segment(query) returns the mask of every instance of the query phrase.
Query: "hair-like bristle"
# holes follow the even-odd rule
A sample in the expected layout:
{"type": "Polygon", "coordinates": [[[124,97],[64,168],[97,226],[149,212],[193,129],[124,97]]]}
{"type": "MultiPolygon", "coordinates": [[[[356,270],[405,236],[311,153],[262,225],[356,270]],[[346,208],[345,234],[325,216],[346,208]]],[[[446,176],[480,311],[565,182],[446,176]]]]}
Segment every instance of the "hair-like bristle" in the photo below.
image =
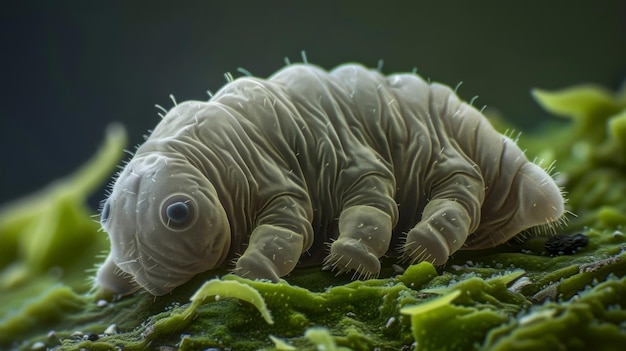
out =
{"type": "Polygon", "coordinates": [[[227,82],[227,83],[231,83],[235,80],[233,76],[230,72],[226,72],[225,74],[224,72],[224,76],[227,82]]]}
{"type": "Polygon", "coordinates": [[[355,268],[350,268],[350,264],[352,263],[352,259],[349,259],[345,264],[343,263],[344,257],[343,255],[333,254],[329,254],[324,260],[322,264],[322,270],[334,272],[336,277],[337,276],[351,272],[353,271],[352,280],[357,279],[363,279],[367,280],[378,276],[378,272],[372,272],[367,270],[360,264],[355,268]]]}
{"type": "Polygon", "coordinates": [[[361,280],[368,280],[373,278],[377,278],[379,274],[378,272],[374,272],[368,271],[365,269],[360,265],[359,265],[356,270],[355,270],[351,279],[354,280],[356,279],[361,280]]]}
{"type": "Polygon", "coordinates": [[[513,142],[517,144],[522,134],[522,132],[515,129],[506,129],[503,135],[507,138],[513,141],[513,142]]]}
{"type": "Polygon", "coordinates": [[[455,94],[458,94],[458,92],[463,83],[463,81],[459,81],[455,86],[453,90],[455,94]]]}
{"type": "Polygon", "coordinates": [[[242,67],[238,67],[237,70],[237,71],[243,74],[244,76],[253,77],[253,74],[248,70],[242,67]]]}
{"type": "Polygon", "coordinates": [[[170,94],[169,97],[172,101],[174,106],[177,106],[177,102],[174,95],[172,94],[170,94]]]}
{"type": "Polygon", "coordinates": [[[469,105],[472,106],[479,97],[480,96],[476,95],[472,97],[469,102],[469,105]]]}
{"type": "Polygon", "coordinates": [[[377,69],[376,67],[377,72],[382,73],[384,64],[384,60],[383,59],[379,59],[377,65],[377,69]]]}
{"type": "Polygon", "coordinates": [[[84,271],[87,273],[85,278],[90,287],[88,294],[92,294],[95,293],[98,287],[98,283],[96,277],[97,272],[104,263],[108,253],[102,250],[96,257],[99,263],[95,263],[92,268],[88,268],[84,271]]]}
{"type": "Polygon", "coordinates": [[[568,210],[565,210],[562,216],[556,219],[550,218],[546,218],[545,221],[546,223],[529,228],[516,235],[514,239],[519,242],[527,240],[534,237],[548,236],[552,236],[557,234],[561,230],[567,226],[571,217],[577,217],[574,213],[568,210]]]}
{"type": "MultiPolygon", "coordinates": [[[[229,261],[229,266],[236,267],[236,264],[239,259],[242,255],[241,253],[237,252],[236,251],[235,255],[236,256],[229,261]]],[[[242,268],[234,268],[230,270],[234,273],[235,270],[239,270],[242,268]]]]}
{"type": "Polygon", "coordinates": [[[403,245],[401,249],[401,255],[398,262],[411,265],[426,261],[434,265],[434,261],[432,258],[432,254],[428,254],[428,248],[421,245],[418,245],[416,248],[409,252],[407,247],[412,246],[413,242],[408,242],[403,245]]]}
{"type": "Polygon", "coordinates": [[[161,119],[165,118],[165,114],[166,116],[168,112],[165,108],[158,104],[153,105],[162,112],[157,112],[157,113],[161,118],[161,119]]]}
{"type": "Polygon", "coordinates": [[[308,64],[308,59],[306,53],[306,51],[304,50],[302,50],[301,53],[302,62],[305,64],[308,64]]]}
{"type": "Polygon", "coordinates": [[[401,237],[400,238],[400,243],[395,247],[395,251],[401,253],[402,253],[405,246],[405,244],[408,234],[409,233],[404,231],[400,233],[401,237]]]}
{"type": "MultiPolygon", "coordinates": [[[[93,271],[95,269],[89,269],[85,271],[88,273],[85,278],[86,282],[86,284],[90,287],[87,293],[89,295],[93,295],[97,290],[99,285],[98,284],[96,277],[96,275],[89,271],[93,271]]],[[[97,271],[97,267],[95,270],[97,271]]]]}

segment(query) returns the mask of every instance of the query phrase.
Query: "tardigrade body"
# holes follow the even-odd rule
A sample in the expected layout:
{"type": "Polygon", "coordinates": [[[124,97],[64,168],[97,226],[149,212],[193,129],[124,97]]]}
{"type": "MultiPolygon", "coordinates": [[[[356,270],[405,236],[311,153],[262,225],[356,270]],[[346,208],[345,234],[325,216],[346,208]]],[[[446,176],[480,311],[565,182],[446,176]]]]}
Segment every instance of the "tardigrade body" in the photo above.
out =
{"type": "Polygon", "coordinates": [[[201,272],[229,264],[235,258],[234,272],[244,277],[276,280],[292,271],[296,265],[320,264],[337,271],[355,271],[355,276],[367,278],[378,275],[381,255],[397,255],[409,262],[428,261],[441,266],[457,250],[486,248],[501,244],[527,228],[557,221],[563,214],[563,199],[558,187],[543,169],[529,161],[512,140],[496,132],[480,112],[460,100],[448,86],[427,83],[415,74],[382,75],[357,65],[343,65],[330,72],[306,64],[287,66],[267,80],[245,76],[226,85],[207,102],[188,101],[172,108],[120,173],[103,208],[101,223],[110,236],[111,252],[97,273],[98,284],[123,295],[142,287],[154,295],[163,295],[201,272]]]}

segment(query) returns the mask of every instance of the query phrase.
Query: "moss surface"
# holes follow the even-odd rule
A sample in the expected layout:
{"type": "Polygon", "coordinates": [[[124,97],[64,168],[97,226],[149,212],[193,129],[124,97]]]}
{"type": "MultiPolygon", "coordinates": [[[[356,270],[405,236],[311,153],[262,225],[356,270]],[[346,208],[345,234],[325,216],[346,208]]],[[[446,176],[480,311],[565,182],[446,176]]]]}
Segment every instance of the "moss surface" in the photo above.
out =
{"type": "Polygon", "coordinates": [[[94,266],[104,258],[99,254],[108,249],[108,242],[84,205],[86,196],[103,182],[119,159],[126,139],[122,129],[112,128],[101,151],[82,169],[68,179],[59,181],[40,193],[2,209],[0,216],[0,348],[40,349],[61,347],[65,350],[160,349],[221,349],[250,350],[263,349],[388,350],[491,349],[495,350],[616,349],[626,343],[626,195],[626,88],[614,95],[598,87],[582,86],[553,93],[536,90],[535,97],[548,111],[573,119],[567,127],[546,130],[542,135],[521,138],[522,146],[549,163],[557,159],[558,179],[569,195],[570,224],[558,230],[561,234],[584,233],[590,242],[572,255],[550,256],[544,247],[547,238],[538,237],[490,250],[458,253],[440,272],[426,262],[399,270],[390,259],[383,262],[384,269],[380,279],[350,282],[349,276],[336,276],[318,269],[299,269],[279,284],[251,281],[218,271],[200,275],[167,296],[156,298],[142,292],[119,300],[90,289],[94,266]]]}

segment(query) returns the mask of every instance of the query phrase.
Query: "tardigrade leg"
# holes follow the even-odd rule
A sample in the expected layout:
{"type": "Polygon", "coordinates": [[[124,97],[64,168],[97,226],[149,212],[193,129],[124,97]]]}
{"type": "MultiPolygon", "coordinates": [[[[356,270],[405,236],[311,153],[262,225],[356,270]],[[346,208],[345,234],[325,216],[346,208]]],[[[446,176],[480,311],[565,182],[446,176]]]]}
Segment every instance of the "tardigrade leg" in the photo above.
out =
{"type": "Polygon", "coordinates": [[[437,265],[443,264],[448,260],[449,256],[461,248],[469,235],[475,231],[480,223],[481,206],[484,198],[484,184],[479,174],[472,172],[454,172],[438,185],[432,189],[430,201],[426,204],[420,221],[408,232],[403,249],[402,259],[413,263],[427,261],[437,265]]]}
{"type": "Polygon", "coordinates": [[[119,295],[128,295],[141,288],[141,286],[134,281],[133,276],[120,270],[114,262],[112,257],[110,254],[103,264],[99,267],[96,278],[97,284],[107,290],[119,295]]]}
{"type": "Polygon", "coordinates": [[[355,195],[344,202],[344,207],[339,217],[338,227],[339,233],[337,239],[330,245],[330,252],[324,262],[324,269],[337,270],[338,274],[343,272],[354,271],[354,278],[369,278],[377,276],[380,271],[380,264],[379,259],[388,251],[393,228],[397,221],[397,206],[389,193],[394,186],[393,182],[387,182],[377,177],[371,176],[360,180],[358,186],[353,187],[352,191],[355,195]]]}
{"type": "Polygon", "coordinates": [[[252,232],[248,242],[248,246],[243,254],[236,261],[234,273],[240,276],[251,279],[268,279],[274,282],[278,282],[279,278],[291,272],[297,264],[301,254],[309,248],[313,241],[313,232],[309,217],[311,211],[291,197],[283,196],[272,201],[258,217],[256,226],[252,232]]]}

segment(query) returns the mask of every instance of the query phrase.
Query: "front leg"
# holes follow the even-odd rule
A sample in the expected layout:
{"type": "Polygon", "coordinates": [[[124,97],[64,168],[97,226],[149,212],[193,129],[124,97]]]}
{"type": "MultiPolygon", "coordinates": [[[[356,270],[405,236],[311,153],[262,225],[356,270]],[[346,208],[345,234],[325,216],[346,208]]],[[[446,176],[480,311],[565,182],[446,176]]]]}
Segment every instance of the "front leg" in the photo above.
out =
{"type": "Polygon", "coordinates": [[[131,275],[122,271],[115,263],[110,253],[106,260],[99,268],[96,277],[96,281],[97,285],[106,290],[121,296],[128,295],[140,289],[141,285],[137,284],[131,275]]]}
{"type": "Polygon", "coordinates": [[[255,228],[251,235],[248,245],[248,247],[236,263],[236,267],[233,272],[240,276],[250,279],[268,279],[274,282],[278,282],[279,278],[287,274],[293,270],[297,263],[299,258],[303,251],[303,236],[290,230],[274,225],[265,224],[255,228]]]}
{"type": "Polygon", "coordinates": [[[291,272],[295,267],[302,253],[310,248],[313,241],[313,230],[311,224],[312,210],[306,197],[287,194],[274,199],[270,203],[263,207],[263,211],[257,215],[256,226],[251,233],[246,250],[237,261],[233,272],[240,276],[251,279],[268,279],[276,283],[283,276],[291,272]]]}

